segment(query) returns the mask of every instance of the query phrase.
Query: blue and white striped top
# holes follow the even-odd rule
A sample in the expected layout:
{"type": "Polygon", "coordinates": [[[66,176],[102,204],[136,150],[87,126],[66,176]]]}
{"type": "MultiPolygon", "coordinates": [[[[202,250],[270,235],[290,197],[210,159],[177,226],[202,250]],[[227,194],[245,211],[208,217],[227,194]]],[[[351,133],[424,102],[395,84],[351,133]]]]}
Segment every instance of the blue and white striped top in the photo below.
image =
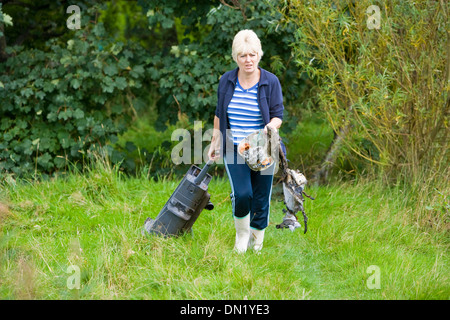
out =
{"type": "Polygon", "coordinates": [[[256,131],[264,128],[264,123],[258,104],[257,96],[258,90],[258,83],[249,89],[243,89],[239,83],[239,81],[237,81],[234,93],[227,110],[227,114],[233,138],[234,144],[239,144],[243,138],[256,131]]]}

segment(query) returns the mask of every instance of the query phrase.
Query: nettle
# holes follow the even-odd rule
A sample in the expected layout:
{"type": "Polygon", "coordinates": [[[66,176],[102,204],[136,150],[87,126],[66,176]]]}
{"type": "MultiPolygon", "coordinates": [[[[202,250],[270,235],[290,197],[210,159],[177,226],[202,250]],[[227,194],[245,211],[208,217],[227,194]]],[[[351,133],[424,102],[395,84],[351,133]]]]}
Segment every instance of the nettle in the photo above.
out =
{"type": "MultiPolygon", "coordinates": [[[[81,167],[89,151],[106,145],[108,141],[115,143],[118,135],[123,132],[136,110],[144,106],[138,95],[143,85],[145,55],[140,47],[128,47],[105,36],[103,24],[86,23],[84,29],[73,32],[73,38],[62,44],[55,39],[46,42],[46,51],[21,47],[7,47],[6,51],[9,57],[0,67],[0,175],[13,174],[20,176],[37,172],[48,174],[65,170],[70,163],[81,167]]],[[[114,150],[109,147],[110,155],[114,156],[114,150]]]]}

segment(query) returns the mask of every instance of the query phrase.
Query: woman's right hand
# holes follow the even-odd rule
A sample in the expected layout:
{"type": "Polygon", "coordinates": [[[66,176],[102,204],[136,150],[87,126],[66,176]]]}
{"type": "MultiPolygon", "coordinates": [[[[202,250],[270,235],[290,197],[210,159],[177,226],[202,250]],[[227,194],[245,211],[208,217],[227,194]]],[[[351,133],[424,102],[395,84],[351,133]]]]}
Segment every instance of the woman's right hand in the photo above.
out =
{"type": "Polygon", "coordinates": [[[212,144],[211,145],[209,149],[208,154],[209,159],[213,161],[218,161],[216,160],[220,159],[220,148],[218,148],[212,144]]]}
{"type": "Polygon", "coordinates": [[[219,129],[220,127],[220,120],[216,115],[214,118],[214,126],[210,147],[208,153],[209,160],[216,161],[221,158],[220,157],[221,136],[221,133],[219,129]]]}

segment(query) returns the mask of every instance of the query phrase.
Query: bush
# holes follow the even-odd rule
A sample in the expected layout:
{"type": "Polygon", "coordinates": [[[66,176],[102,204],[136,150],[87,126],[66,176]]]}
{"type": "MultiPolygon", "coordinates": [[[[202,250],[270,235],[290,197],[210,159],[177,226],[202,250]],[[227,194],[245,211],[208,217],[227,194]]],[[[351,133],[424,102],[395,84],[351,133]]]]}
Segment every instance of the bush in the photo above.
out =
{"type": "MultiPolygon", "coordinates": [[[[45,50],[29,49],[20,46],[5,48],[9,56],[6,62],[0,65],[0,100],[2,104],[0,110],[0,175],[11,173],[19,176],[36,172],[50,174],[64,169],[71,163],[80,166],[87,155],[87,151],[100,147],[104,147],[107,141],[116,142],[118,134],[124,131],[127,125],[137,111],[145,106],[143,98],[138,93],[146,91],[142,89],[144,76],[145,56],[139,46],[130,46],[125,48],[123,44],[107,37],[102,23],[88,22],[98,8],[94,7],[89,10],[89,16],[83,15],[83,30],[73,31],[73,37],[65,43],[60,43],[57,38],[47,41],[45,50]]],[[[111,157],[116,152],[110,149],[111,157]]]]}
{"type": "Polygon", "coordinates": [[[325,112],[335,132],[342,137],[346,147],[359,157],[369,161],[382,171],[385,177],[395,180],[401,176],[411,182],[426,171],[432,174],[445,168],[449,160],[448,144],[450,99],[448,95],[450,74],[448,43],[450,38],[448,30],[448,10],[443,1],[424,1],[416,2],[395,0],[387,2],[369,1],[335,1],[317,0],[313,1],[289,1],[279,7],[287,24],[295,24],[298,28],[293,46],[297,62],[317,84],[315,98],[325,112]]]}

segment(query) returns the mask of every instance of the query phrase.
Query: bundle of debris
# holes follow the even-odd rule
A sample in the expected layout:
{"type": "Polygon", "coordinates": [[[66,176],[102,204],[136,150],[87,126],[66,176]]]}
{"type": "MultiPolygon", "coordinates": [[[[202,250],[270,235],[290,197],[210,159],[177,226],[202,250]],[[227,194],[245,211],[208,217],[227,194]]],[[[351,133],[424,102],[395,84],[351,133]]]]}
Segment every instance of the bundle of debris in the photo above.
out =
{"type": "Polygon", "coordinates": [[[259,130],[248,136],[242,140],[238,147],[238,152],[245,160],[247,164],[252,170],[257,171],[265,170],[272,166],[276,161],[272,155],[279,158],[279,165],[282,171],[280,180],[283,184],[284,202],[287,208],[282,210],[285,214],[282,223],[275,226],[278,228],[288,228],[292,231],[302,226],[298,221],[297,213],[301,211],[303,215],[304,225],[304,234],[307,230],[307,217],[303,206],[304,196],[314,200],[314,198],[306,194],[304,190],[307,183],[307,180],[303,174],[297,170],[290,169],[285,155],[281,147],[281,140],[277,132],[270,130],[266,133],[262,130],[259,130]]]}
{"type": "Polygon", "coordinates": [[[303,206],[305,196],[314,201],[314,198],[304,192],[307,181],[304,175],[297,170],[290,169],[288,166],[287,160],[284,153],[280,147],[279,155],[280,153],[280,167],[282,170],[281,180],[283,185],[284,202],[287,208],[282,210],[285,214],[282,223],[276,225],[276,228],[288,228],[292,231],[301,226],[298,221],[297,214],[300,210],[302,212],[304,220],[304,233],[307,233],[307,221],[308,219],[303,206]]]}

